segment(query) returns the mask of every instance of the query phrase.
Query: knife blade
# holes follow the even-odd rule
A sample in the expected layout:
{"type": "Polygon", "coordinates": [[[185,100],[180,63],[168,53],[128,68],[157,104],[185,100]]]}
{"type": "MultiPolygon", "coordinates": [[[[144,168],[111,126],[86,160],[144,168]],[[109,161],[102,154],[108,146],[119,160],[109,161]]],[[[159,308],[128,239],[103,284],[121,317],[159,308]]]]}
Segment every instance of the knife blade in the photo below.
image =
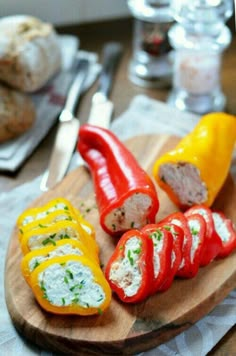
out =
{"type": "Polygon", "coordinates": [[[88,121],[89,124],[96,125],[101,127],[108,128],[112,117],[114,105],[109,99],[109,95],[112,87],[114,76],[120,60],[123,51],[122,46],[119,42],[109,42],[104,45],[102,52],[102,69],[98,81],[98,88],[92,98],[90,111],[88,121]]]}
{"type": "Polygon", "coordinates": [[[70,87],[64,107],[59,117],[59,124],[48,168],[43,175],[40,186],[41,191],[46,191],[50,189],[63,178],[67,170],[74,150],[77,142],[79,126],[80,124],[79,119],[75,115],[76,109],[89,68],[89,61],[86,59],[81,59],[78,64],[77,73],[70,87]]]}

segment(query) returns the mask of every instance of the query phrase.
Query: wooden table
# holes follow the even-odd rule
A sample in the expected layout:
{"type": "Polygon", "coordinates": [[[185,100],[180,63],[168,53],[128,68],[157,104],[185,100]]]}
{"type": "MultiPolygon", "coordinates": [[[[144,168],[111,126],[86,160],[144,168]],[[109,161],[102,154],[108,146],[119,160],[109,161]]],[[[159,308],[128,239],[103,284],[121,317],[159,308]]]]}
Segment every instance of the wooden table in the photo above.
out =
{"type": "MultiPolygon", "coordinates": [[[[120,41],[124,47],[124,53],[120,67],[116,77],[116,81],[112,92],[111,97],[115,105],[115,110],[114,117],[120,115],[128,106],[132,98],[136,95],[141,94],[145,94],[158,100],[165,101],[169,92],[169,89],[148,89],[136,86],[128,78],[128,66],[132,51],[132,21],[128,18],[109,22],[58,28],[58,32],[77,35],[80,39],[80,45],[82,49],[99,53],[100,55],[102,46],[107,41],[120,41]]],[[[41,144],[24,165],[16,174],[0,174],[0,192],[8,191],[15,187],[36,177],[44,171],[48,164],[48,158],[53,144],[56,131],[56,127],[54,127],[41,144]]],[[[230,113],[236,114],[236,101],[235,97],[236,81],[236,71],[235,67],[236,59],[236,36],[234,35],[232,42],[228,50],[224,53],[222,69],[222,86],[227,98],[227,106],[226,110],[230,113]]],[[[209,354],[217,356],[224,355],[236,355],[236,325],[230,331],[209,354]]],[[[85,122],[87,119],[92,95],[96,88],[95,84],[86,94],[82,100],[79,109],[79,115],[81,122],[85,122]]],[[[232,30],[235,34],[233,20],[230,25],[232,25],[232,30]]]]}

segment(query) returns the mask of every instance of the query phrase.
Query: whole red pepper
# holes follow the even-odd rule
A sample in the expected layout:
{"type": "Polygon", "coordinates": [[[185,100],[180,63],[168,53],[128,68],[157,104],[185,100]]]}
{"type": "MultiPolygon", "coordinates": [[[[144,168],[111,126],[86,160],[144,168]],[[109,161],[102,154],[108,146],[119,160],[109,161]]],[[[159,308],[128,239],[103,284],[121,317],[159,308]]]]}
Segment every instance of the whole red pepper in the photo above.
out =
{"type": "Polygon", "coordinates": [[[150,295],[150,283],[153,279],[153,244],[151,239],[144,233],[139,230],[133,229],[122,235],[112,255],[109,260],[105,270],[105,276],[109,283],[111,288],[123,302],[132,303],[141,302],[150,295]]]}
{"type": "Polygon", "coordinates": [[[211,210],[207,207],[203,205],[195,205],[189,209],[184,213],[186,216],[190,216],[193,214],[198,214],[202,215],[206,223],[206,230],[205,239],[203,245],[203,249],[202,254],[200,260],[200,266],[205,266],[215,259],[215,257],[219,254],[222,249],[222,242],[220,238],[216,232],[214,227],[214,223],[211,210]]]}
{"type": "Polygon", "coordinates": [[[117,137],[109,130],[92,125],[86,124],[79,129],[79,135],[78,150],[83,158],[88,164],[92,174],[97,203],[100,215],[100,222],[103,229],[108,233],[112,235],[119,235],[132,228],[140,228],[146,224],[155,222],[155,217],[159,207],[159,202],[154,184],[148,174],[142,169],[133,155],[117,137]]]}
{"type": "Polygon", "coordinates": [[[155,224],[149,224],[144,227],[140,230],[148,235],[153,244],[153,264],[154,276],[153,281],[149,280],[152,286],[151,290],[151,294],[154,294],[159,291],[165,280],[169,275],[171,268],[171,262],[173,242],[172,234],[168,231],[162,227],[155,224]]]}
{"type": "Polygon", "coordinates": [[[215,229],[217,234],[221,240],[222,242],[222,246],[221,250],[218,255],[217,258],[222,258],[228,256],[236,247],[236,231],[231,220],[227,218],[226,217],[222,212],[214,212],[212,213],[215,229]]]}
{"type": "Polygon", "coordinates": [[[172,254],[170,270],[164,282],[159,289],[159,291],[163,292],[167,290],[171,285],[177,272],[179,267],[182,260],[182,250],[183,246],[184,234],[183,229],[178,226],[174,224],[169,223],[167,224],[163,223],[159,223],[158,226],[161,226],[172,234],[173,242],[172,254]]]}

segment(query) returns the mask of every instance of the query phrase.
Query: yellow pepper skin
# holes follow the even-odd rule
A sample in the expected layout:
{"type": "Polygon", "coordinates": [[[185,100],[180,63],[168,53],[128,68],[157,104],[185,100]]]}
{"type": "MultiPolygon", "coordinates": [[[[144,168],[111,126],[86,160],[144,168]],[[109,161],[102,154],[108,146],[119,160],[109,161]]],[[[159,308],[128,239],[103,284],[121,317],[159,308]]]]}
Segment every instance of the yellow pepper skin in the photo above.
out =
{"type": "Polygon", "coordinates": [[[30,286],[30,276],[34,269],[36,269],[39,265],[47,260],[54,258],[57,256],[62,256],[68,254],[72,255],[73,254],[86,257],[96,264],[100,265],[99,264],[99,260],[98,256],[89,250],[84,244],[79,241],[71,239],[64,239],[56,242],[56,246],[50,246],[35,250],[28,253],[24,256],[21,262],[21,271],[26,281],[30,286]]]}
{"type": "Polygon", "coordinates": [[[70,314],[83,315],[91,315],[100,314],[107,309],[111,301],[111,289],[100,268],[95,264],[85,257],[70,255],[61,257],[57,257],[42,263],[32,273],[30,279],[30,284],[36,299],[42,308],[48,312],[56,314],[62,314],[66,315],[70,314]],[[57,273],[61,282],[60,288],[57,289],[56,283],[52,286],[46,277],[57,268],[57,273]],[[91,286],[95,288],[95,284],[99,290],[99,294],[97,293],[90,298],[91,294],[91,286]],[[54,288],[54,297],[56,293],[56,296],[53,301],[50,293],[51,287],[54,288]],[[81,268],[82,276],[78,277],[78,273],[74,273],[77,268],[81,268]]]}
{"type": "Polygon", "coordinates": [[[75,239],[81,241],[88,248],[93,252],[98,255],[99,253],[99,248],[95,240],[89,235],[87,235],[78,223],[71,221],[57,221],[49,226],[36,228],[26,232],[20,241],[21,245],[22,252],[24,255],[32,250],[40,249],[51,245],[56,246],[56,241],[64,239],[75,239]]]}
{"type": "Polygon", "coordinates": [[[168,195],[173,202],[183,210],[194,204],[200,203],[210,207],[213,203],[216,197],[223,185],[229,172],[232,154],[236,140],[236,117],[225,113],[211,113],[202,117],[192,132],[185,136],[174,149],[161,156],[155,163],[153,167],[153,175],[158,184],[168,195]],[[206,189],[206,196],[202,202],[191,201],[183,203],[181,199],[181,192],[177,194],[172,187],[160,173],[164,166],[169,164],[173,166],[186,164],[187,163],[193,165],[197,170],[201,181],[206,189]]]}

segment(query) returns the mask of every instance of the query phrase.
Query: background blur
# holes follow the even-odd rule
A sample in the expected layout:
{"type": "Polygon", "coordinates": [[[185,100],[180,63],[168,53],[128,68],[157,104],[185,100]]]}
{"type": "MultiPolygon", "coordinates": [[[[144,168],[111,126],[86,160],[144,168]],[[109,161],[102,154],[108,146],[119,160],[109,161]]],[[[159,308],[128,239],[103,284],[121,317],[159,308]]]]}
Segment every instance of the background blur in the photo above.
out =
{"type": "Polygon", "coordinates": [[[0,17],[17,14],[26,14],[35,16],[57,25],[62,25],[77,23],[75,24],[90,22],[95,20],[100,21],[107,19],[117,18],[129,16],[128,8],[125,0],[38,0],[0,0],[0,17]]]}

